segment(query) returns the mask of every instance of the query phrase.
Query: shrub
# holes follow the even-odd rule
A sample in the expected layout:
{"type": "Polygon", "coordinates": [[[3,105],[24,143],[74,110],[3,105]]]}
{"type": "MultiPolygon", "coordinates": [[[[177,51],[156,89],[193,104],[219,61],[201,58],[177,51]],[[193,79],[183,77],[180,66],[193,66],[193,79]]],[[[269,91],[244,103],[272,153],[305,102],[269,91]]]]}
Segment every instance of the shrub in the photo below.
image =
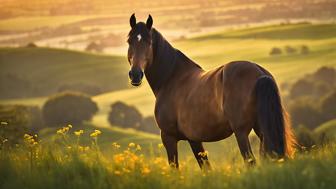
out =
{"type": "Polygon", "coordinates": [[[98,110],[97,104],[88,96],[83,94],[77,93],[65,92],[67,93],[61,93],[51,97],[46,102],[43,107],[43,116],[46,123],[51,126],[57,126],[67,124],[80,124],[84,121],[89,121],[98,110]]]}
{"type": "Polygon", "coordinates": [[[272,51],[269,53],[271,56],[277,55],[281,55],[282,54],[282,50],[280,48],[274,47],[270,50],[272,51]]]}
{"type": "Polygon", "coordinates": [[[122,102],[119,101],[111,105],[111,110],[108,117],[110,124],[115,125],[116,125],[127,128],[134,128],[136,129],[140,127],[142,122],[142,117],[141,113],[135,108],[136,107],[130,106],[122,102]]]}

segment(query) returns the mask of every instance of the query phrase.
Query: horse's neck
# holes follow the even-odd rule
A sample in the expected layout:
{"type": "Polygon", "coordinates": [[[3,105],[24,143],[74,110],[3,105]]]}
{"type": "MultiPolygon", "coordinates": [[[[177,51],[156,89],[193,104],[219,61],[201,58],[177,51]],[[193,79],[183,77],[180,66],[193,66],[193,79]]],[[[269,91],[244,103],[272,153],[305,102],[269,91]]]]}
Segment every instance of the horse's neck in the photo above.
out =
{"type": "Polygon", "coordinates": [[[164,60],[162,59],[156,60],[151,63],[149,63],[149,66],[145,68],[145,75],[149,84],[155,95],[156,95],[163,85],[167,84],[171,79],[171,77],[174,72],[176,68],[176,61],[177,57],[176,53],[173,53],[169,59],[170,60],[164,60]]]}
{"type": "Polygon", "coordinates": [[[153,43],[153,60],[145,69],[145,74],[149,84],[153,91],[155,95],[157,94],[160,89],[170,81],[172,80],[171,78],[174,72],[177,72],[182,66],[187,64],[193,67],[201,68],[200,66],[194,63],[181,52],[170,45],[162,36],[159,32],[153,29],[152,39],[153,43]]]}

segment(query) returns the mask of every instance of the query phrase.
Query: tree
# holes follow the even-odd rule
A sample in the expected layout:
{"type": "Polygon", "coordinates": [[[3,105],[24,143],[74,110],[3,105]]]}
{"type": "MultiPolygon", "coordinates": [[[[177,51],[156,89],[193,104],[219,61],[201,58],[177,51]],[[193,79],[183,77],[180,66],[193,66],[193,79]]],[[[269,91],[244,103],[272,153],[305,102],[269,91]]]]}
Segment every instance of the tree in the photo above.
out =
{"type": "Polygon", "coordinates": [[[334,91],[328,94],[323,98],[322,97],[320,106],[323,116],[326,120],[328,120],[336,118],[336,90],[334,90],[334,91]]]}
{"type": "Polygon", "coordinates": [[[290,90],[290,96],[293,98],[295,98],[303,96],[311,96],[314,90],[314,82],[313,84],[310,80],[304,79],[299,79],[293,84],[290,90]]]}
{"type": "Polygon", "coordinates": [[[293,124],[294,126],[303,125],[307,126],[308,128],[312,129],[316,127],[325,121],[323,117],[316,106],[314,106],[313,102],[308,98],[303,98],[292,101],[289,107],[289,110],[293,124]]]}
{"type": "Polygon", "coordinates": [[[315,80],[324,82],[329,85],[334,85],[335,87],[336,75],[336,70],[334,68],[330,67],[322,66],[324,67],[319,68],[313,75],[313,76],[315,80]]]}
{"type": "Polygon", "coordinates": [[[303,45],[301,47],[301,52],[299,53],[306,55],[307,53],[308,55],[310,51],[308,47],[309,46],[303,45]]]}
{"type": "Polygon", "coordinates": [[[85,50],[91,52],[103,52],[104,48],[102,45],[96,42],[92,42],[88,44],[85,50]]]}
{"type": "Polygon", "coordinates": [[[282,54],[282,50],[279,48],[275,47],[274,46],[269,54],[272,56],[277,55],[281,55],[282,54]]]}
{"type": "Polygon", "coordinates": [[[51,97],[46,102],[43,107],[43,117],[46,123],[51,126],[55,126],[67,124],[80,124],[84,121],[89,121],[98,110],[97,104],[88,96],[80,93],[66,92],[65,93],[61,93],[51,97]]]}
{"type": "Polygon", "coordinates": [[[285,46],[285,50],[287,54],[295,54],[297,51],[298,50],[293,47],[289,46],[285,46]]]}
{"type": "Polygon", "coordinates": [[[119,101],[111,105],[111,110],[108,117],[110,124],[115,125],[116,125],[127,128],[133,128],[138,129],[141,125],[142,121],[142,117],[141,113],[135,108],[136,107],[130,106],[122,102],[119,101]]]}

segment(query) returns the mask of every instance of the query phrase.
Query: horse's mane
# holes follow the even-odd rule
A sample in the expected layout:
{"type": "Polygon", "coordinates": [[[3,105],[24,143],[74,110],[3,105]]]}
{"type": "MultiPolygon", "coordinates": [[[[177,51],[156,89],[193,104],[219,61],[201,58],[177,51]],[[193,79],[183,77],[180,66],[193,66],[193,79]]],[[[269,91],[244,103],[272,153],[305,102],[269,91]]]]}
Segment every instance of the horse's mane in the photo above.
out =
{"type": "Polygon", "coordinates": [[[196,64],[181,52],[173,47],[154,27],[151,32],[152,32],[153,62],[145,69],[145,73],[151,87],[155,93],[171,76],[173,72],[178,64],[188,63],[192,63],[196,66],[200,68],[200,66],[196,64]]]}

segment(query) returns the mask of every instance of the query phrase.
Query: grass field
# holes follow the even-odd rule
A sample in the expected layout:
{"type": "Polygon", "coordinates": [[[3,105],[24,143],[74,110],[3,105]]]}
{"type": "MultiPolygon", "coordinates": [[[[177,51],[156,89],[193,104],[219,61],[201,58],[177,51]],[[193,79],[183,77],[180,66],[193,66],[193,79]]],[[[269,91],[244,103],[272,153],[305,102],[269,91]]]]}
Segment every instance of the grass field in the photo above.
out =
{"type": "MultiPolygon", "coordinates": [[[[109,142],[109,147],[101,145],[100,141],[104,141],[109,132],[108,130],[99,131],[85,130],[83,134],[76,136],[71,128],[68,130],[62,130],[57,134],[45,133],[40,136],[25,136],[23,144],[12,148],[7,148],[4,142],[0,151],[0,186],[5,189],[14,188],[120,188],[232,188],[240,189],[257,188],[263,189],[278,188],[303,188],[312,189],[319,188],[328,189],[334,188],[335,184],[334,176],[336,172],[335,160],[336,156],[335,145],[331,144],[320,149],[316,149],[305,153],[297,154],[294,160],[271,162],[258,160],[257,166],[253,168],[247,168],[243,163],[239,154],[234,151],[235,147],[231,144],[225,149],[226,155],[217,160],[212,160],[210,151],[210,159],[214,168],[211,172],[202,171],[197,167],[196,162],[192,157],[181,159],[179,171],[172,169],[167,165],[162,147],[158,145],[156,136],[151,139],[147,136],[146,146],[142,146],[135,142],[126,143],[126,141],[114,143],[109,142]],[[148,147],[149,142],[154,145],[148,147]],[[106,149],[110,149],[107,153],[106,149]]],[[[120,134],[125,131],[113,131],[120,134]]]]}

